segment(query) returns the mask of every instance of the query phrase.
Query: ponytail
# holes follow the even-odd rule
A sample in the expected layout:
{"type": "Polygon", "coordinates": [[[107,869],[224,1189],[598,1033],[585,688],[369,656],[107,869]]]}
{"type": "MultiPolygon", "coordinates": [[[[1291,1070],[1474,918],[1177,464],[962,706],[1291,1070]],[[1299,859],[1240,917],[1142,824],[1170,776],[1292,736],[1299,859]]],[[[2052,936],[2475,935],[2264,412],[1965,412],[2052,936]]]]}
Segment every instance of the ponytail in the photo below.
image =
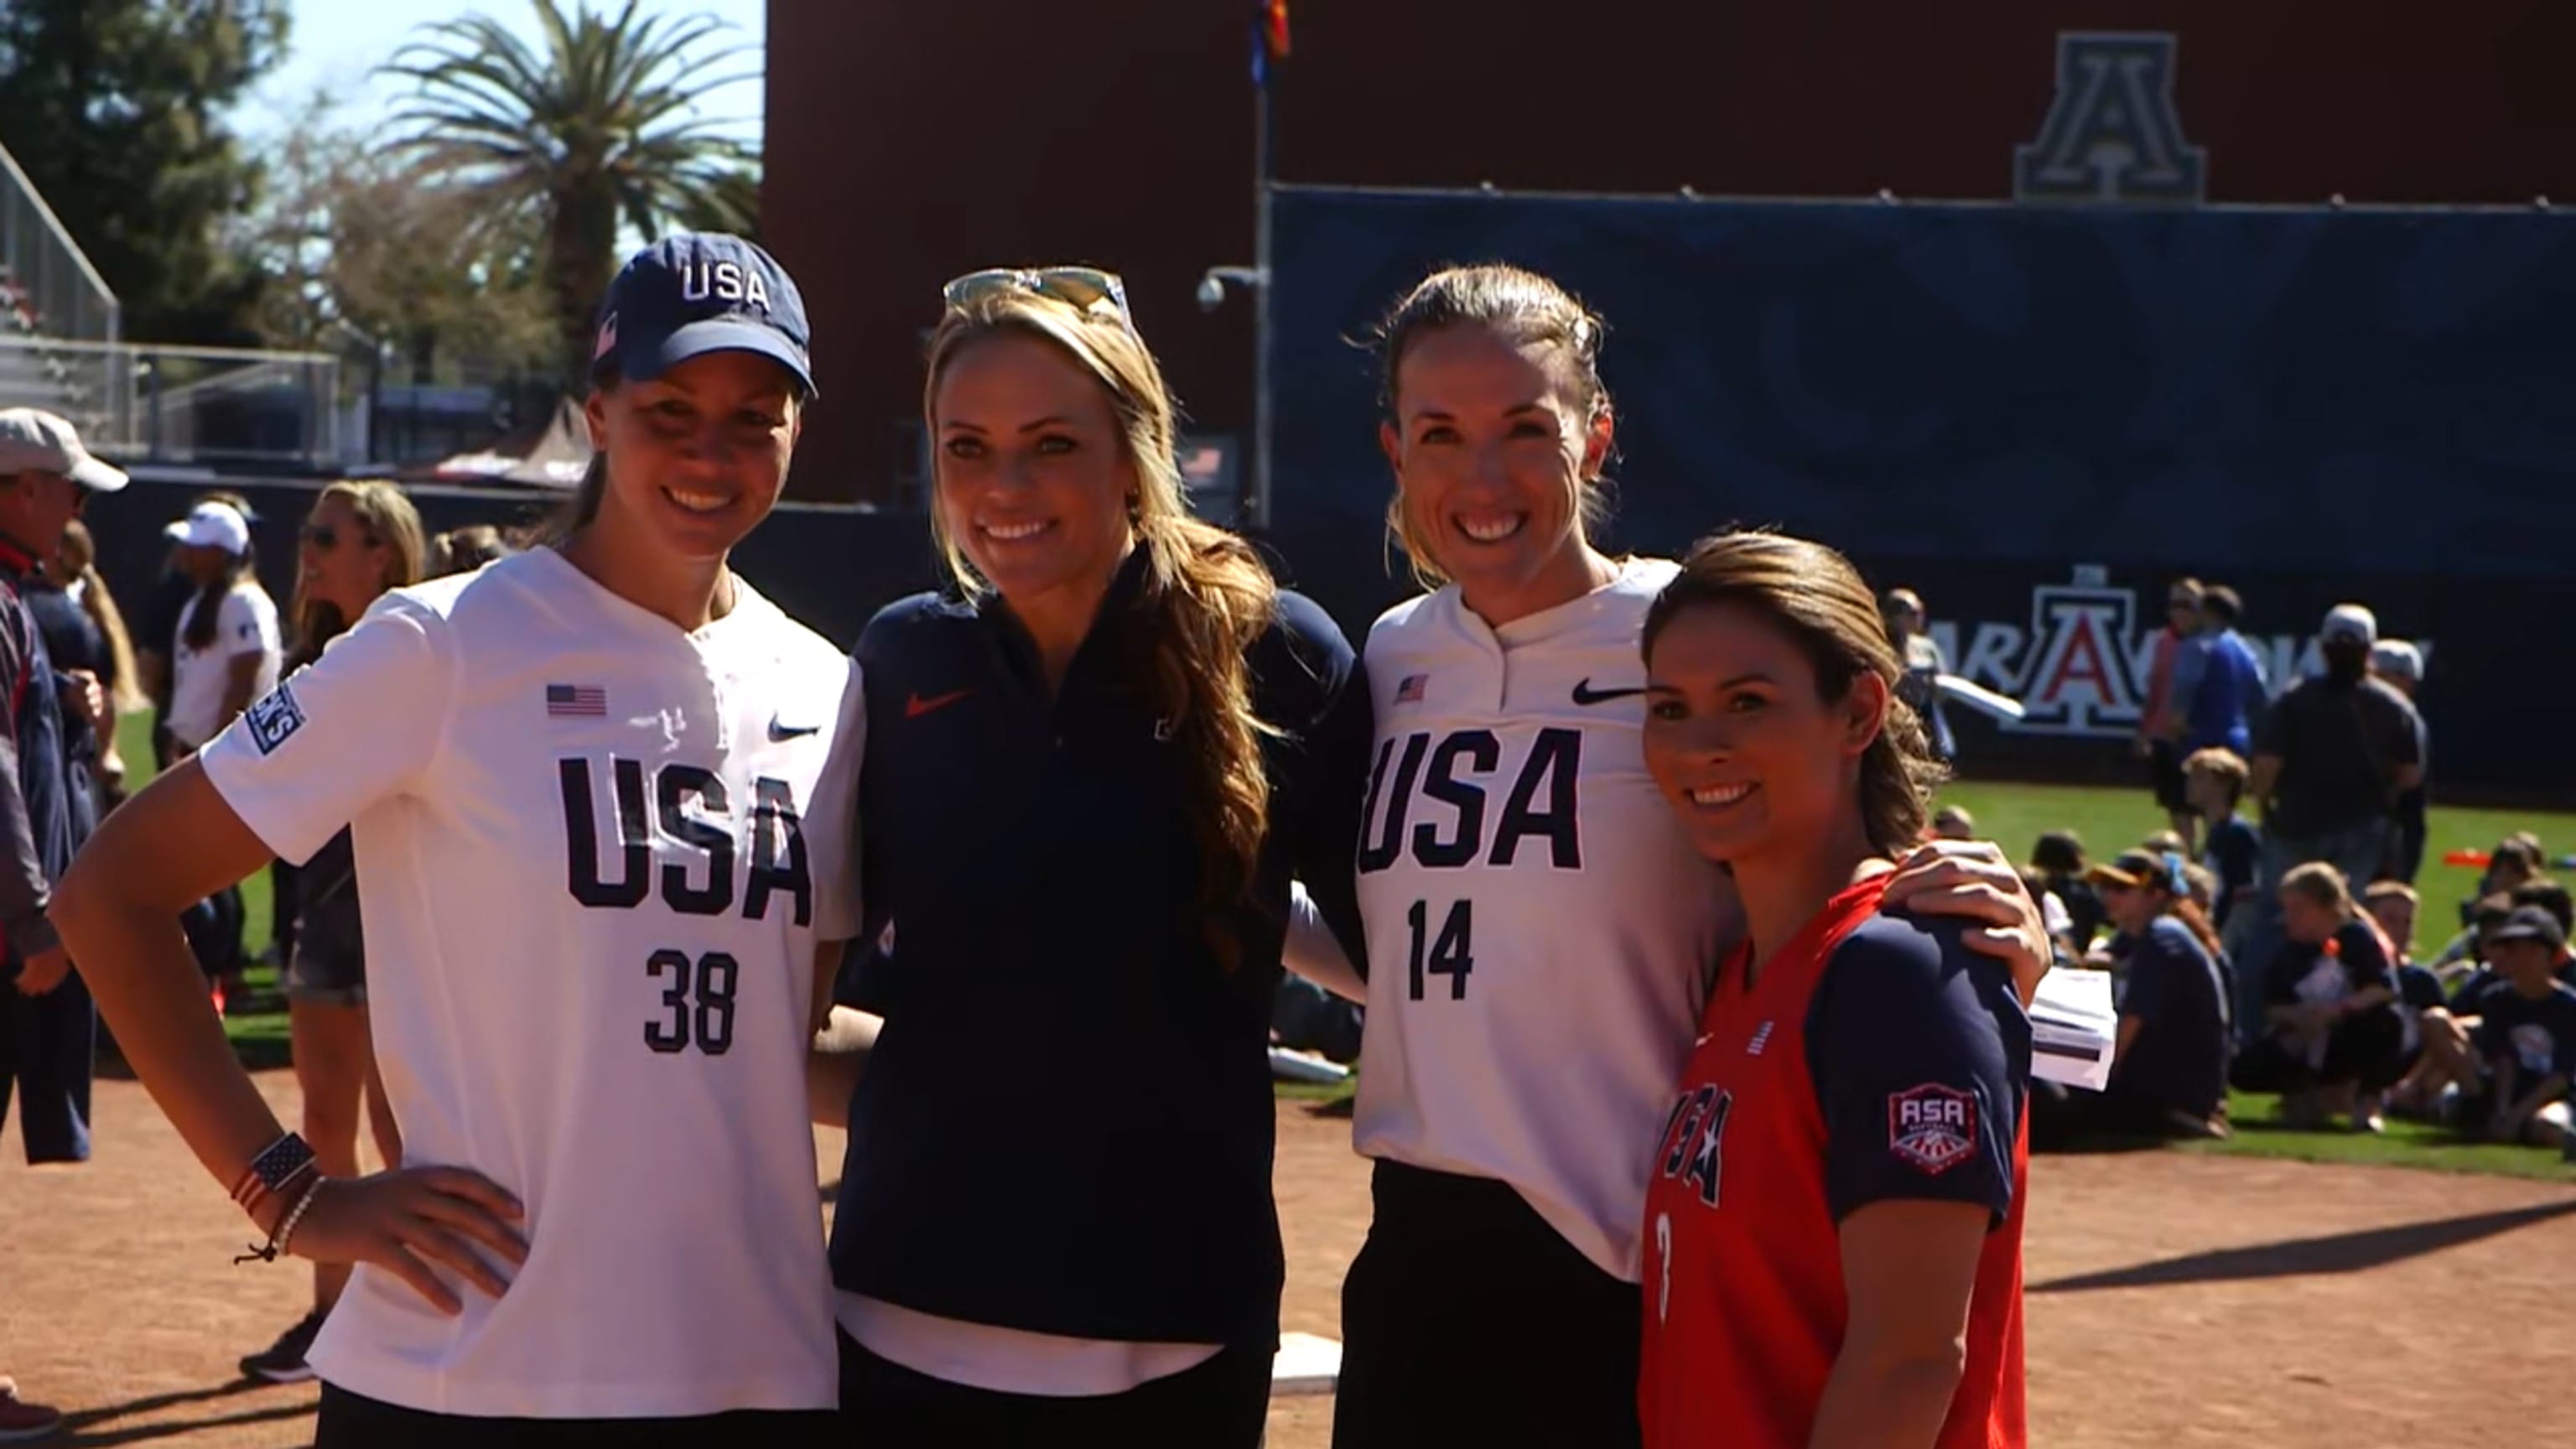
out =
{"type": "Polygon", "coordinates": [[[1222,915],[1242,900],[1251,882],[1268,825],[1269,788],[1261,741],[1278,731],[1255,714],[1247,655],[1275,619],[1277,586],[1267,567],[1244,540],[1186,514],[1153,511],[1138,519],[1139,546],[1148,556],[1148,583],[1140,607],[1151,620],[1146,692],[1157,714],[1172,721],[1172,738],[1188,776],[1192,829],[1200,844],[1202,906],[1209,914],[1208,939],[1229,971],[1236,965],[1237,947],[1222,915]]]}
{"type": "Polygon", "coordinates": [[[2166,913],[2176,918],[2186,927],[2214,961],[2222,959],[2225,953],[2219,936],[2206,914],[2196,901],[2185,897],[2170,899],[2166,907],[2166,913]]]}

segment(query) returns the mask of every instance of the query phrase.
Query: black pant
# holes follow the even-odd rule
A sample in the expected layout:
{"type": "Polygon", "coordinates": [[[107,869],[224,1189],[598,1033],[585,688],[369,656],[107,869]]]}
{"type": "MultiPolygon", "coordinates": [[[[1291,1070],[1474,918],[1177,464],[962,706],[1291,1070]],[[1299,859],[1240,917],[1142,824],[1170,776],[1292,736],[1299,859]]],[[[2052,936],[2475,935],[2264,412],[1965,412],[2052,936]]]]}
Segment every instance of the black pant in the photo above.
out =
{"type": "Polygon", "coordinates": [[[1334,1449],[1442,1449],[1446,1446],[1560,1445],[1607,1449],[1640,1444],[1637,1398],[1642,1313],[1639,1287],[1602,1271],[1554,1230],[1507,1184],[1380,1161],[1373,1172],[1373,1226],[1342,1287],[1344,1351],[1336,1398],[1334,1449]]]}
{"type": "Polygon", "coordinates": [[[2230,1072],[2231,1084],[2241,1091],[2297,1092],[2350,1084],[2365,1092],[2382,1091],[2403,1076],[2402,1021],[2392,1006],[2365,1011],[2338,1021],[2330,1029],[2321,1065],[2311,1068],[2303,1059],[2291,1057],[2278,1037],[2265,1037],[2251,1044],[2239,1054],[2230,1072]]]}
{"type": "Polygon", "coordinates": [[[15,983],[22,966],[14,960],[0,964],[0,1127],[4,1127],[14,1097],[26,1160],[31,1164],[78,1162],[88,1160],[93,1058],[97,1019],[93,1001],[76,969],[48,994],[22,996],[15,983]]]}
{"type": "Polygon", "coordinates": [[[872,1353],[844,1333],[841,1337],[843,1442],[873,1449],[1070,1449],[1257,1449],[1265,1434],[1273,1355],[1265,1349],[1233,1347],[1192,1368],[1111,1396],[1067,1397],[1012,1394],[966,1386],[924,1375],[872,1353]]]}
{"type": "Polygon", "coordinates": [[[739,1444],[786,1449],[821,1449],[849,1443],[830,1412],[743,1411],[684,1418],[595,1419],[533,1419],[446,1415],[405,1408],[351,1393],[327,1383],[322,1386],[312,1449],[559,1449],[700,1449],[704,1446],[739,1444]]]}

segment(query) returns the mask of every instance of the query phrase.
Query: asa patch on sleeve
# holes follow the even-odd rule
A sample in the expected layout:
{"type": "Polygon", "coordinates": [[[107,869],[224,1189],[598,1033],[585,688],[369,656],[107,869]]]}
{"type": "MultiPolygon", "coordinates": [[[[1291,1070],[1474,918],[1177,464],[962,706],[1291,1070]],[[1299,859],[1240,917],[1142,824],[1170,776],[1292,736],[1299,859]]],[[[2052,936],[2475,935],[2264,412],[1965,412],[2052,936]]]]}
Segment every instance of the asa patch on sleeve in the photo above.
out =
{"type": "Polygon", "coordinates": [[[306,717],[287,684],[281,683],[267,695],[250,705],[245,716],[251,737],[263,756],[270,754],[303,726],[306,717]]]}
{"type": "Polygon", "coordinates": [[[1892,1093],[1888,1100],[1890,1153],[1899,1160],[1929,1174],[1938,1175],[1974,1158],[1978,1150],[1975,1100],[1970,1092],[1929,1083],[1892,1093]]]}

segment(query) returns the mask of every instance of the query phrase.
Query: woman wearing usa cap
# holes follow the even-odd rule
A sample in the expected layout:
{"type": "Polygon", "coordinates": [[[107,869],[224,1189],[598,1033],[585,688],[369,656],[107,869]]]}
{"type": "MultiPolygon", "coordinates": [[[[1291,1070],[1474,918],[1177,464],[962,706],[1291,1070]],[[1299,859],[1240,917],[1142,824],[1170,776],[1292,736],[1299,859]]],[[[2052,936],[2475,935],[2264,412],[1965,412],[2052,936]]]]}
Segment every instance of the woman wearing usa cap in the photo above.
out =
{"type": "Polygon", "coordinates": [[[324,1385],[316,1444],[384,1449],[465,1444],[699,1444],[721,1435],[792,1442],[836,1402],[832,1306],[815,1219],[804,1067],[824,983],[857,914],[844,808],[859,743],[855,668],[728,570],[729,551],[776,503],[813,388],[797,289],[763,251],[735,237],[668,238],[631,258],[606,298],[586,413],[599,453],[557,538],[487,568],[387,593],[309,664],[114,815],[64,884],[58,915],[128,1058],[213,1176],[232,1187],[263,1241],[253,1251],[357,1266],[309,1356],[324,1385]],[[310,1148],[278,1125],[189,987],[190,961],[170,919],[181,904],[280,857],[303,857],[350,825],[366,922],[374,1043],[409,1166],[355,1180],[315,1175],[310,1148]]]}

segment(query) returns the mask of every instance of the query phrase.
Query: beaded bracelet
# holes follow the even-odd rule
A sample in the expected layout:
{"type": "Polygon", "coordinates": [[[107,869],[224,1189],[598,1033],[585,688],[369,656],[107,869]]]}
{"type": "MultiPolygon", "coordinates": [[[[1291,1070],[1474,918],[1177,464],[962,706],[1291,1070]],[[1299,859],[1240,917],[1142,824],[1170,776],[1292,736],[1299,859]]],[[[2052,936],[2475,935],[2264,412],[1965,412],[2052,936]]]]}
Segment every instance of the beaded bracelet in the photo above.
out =
{"type": "Polygon", "coordinates": [[[250,1246],[245,1254],[237,1255],[233,1260],[236,1265],[255,1260],[263,1262],[273,1262],[284,1250],[295,1229],[327,1179],[316,1174],[298,1198],[288,1209],[264,1246],[250,1246]]]}

